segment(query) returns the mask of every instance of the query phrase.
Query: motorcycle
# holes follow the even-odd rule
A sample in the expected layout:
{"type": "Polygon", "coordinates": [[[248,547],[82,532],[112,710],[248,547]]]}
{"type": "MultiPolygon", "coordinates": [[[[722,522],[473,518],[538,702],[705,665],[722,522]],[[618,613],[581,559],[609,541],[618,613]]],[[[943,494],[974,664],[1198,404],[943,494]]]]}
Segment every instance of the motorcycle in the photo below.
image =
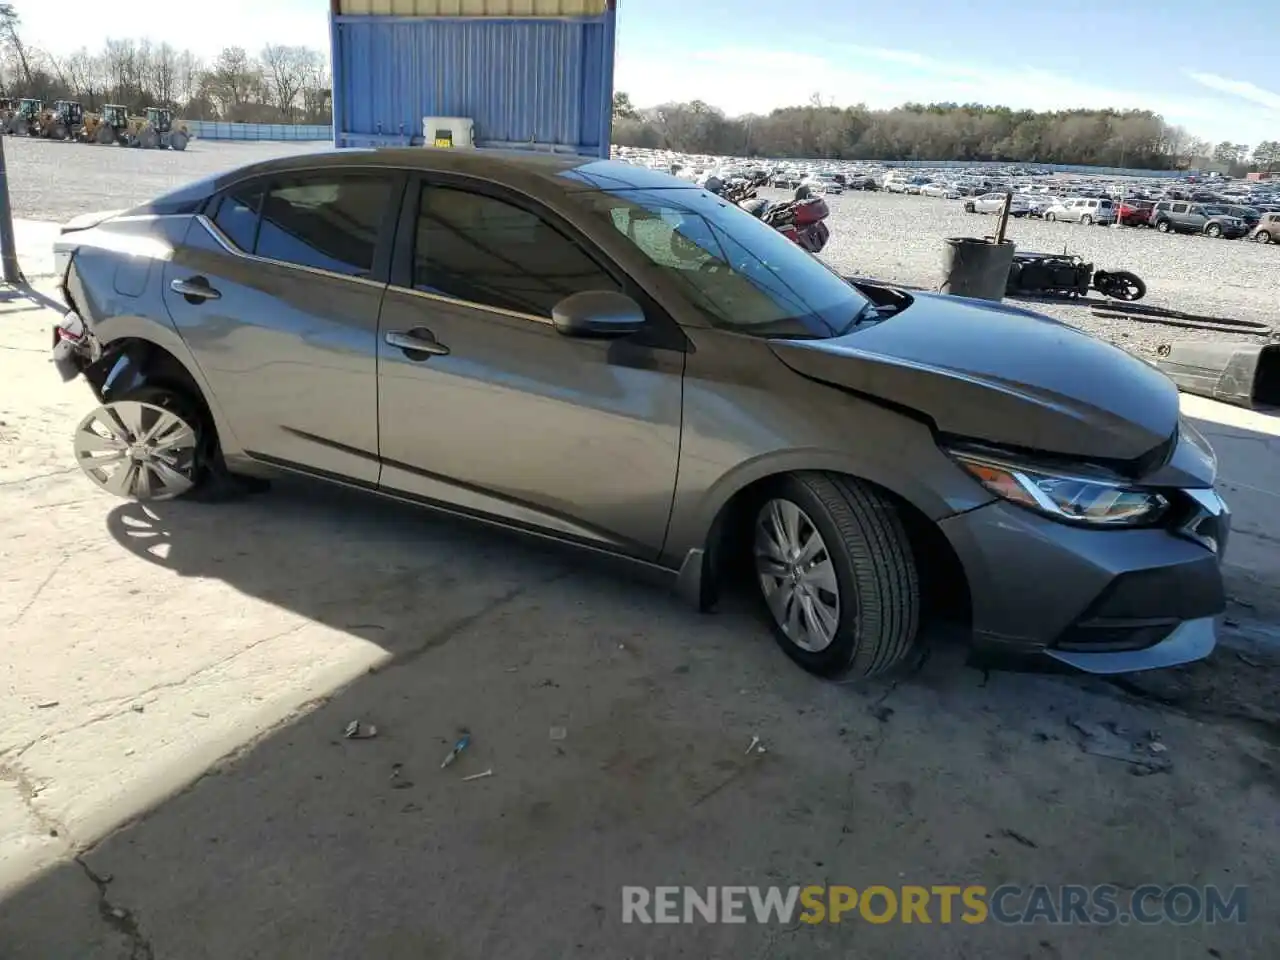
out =
{"type": "Polygon", "coordinates": [[[809,252],[817,254],[825,247],[830,238],[830,231],[825,221],[830,215],[830,208],[821,197],[813,196],[807,187],[802,186],[796,190],[792,200],[774,203],[757,195],[756,185],[744,179],[726,182],[707,183],[707,189],[729,202],[733,203],[780,232],[789,239],[809,252]]]}

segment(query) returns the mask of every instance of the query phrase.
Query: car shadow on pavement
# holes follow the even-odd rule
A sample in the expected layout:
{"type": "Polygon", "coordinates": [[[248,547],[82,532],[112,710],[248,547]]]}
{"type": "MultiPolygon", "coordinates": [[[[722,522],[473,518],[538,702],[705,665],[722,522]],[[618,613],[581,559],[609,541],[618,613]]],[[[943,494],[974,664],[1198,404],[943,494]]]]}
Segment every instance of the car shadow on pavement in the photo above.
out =
{"type": "MultiPolygon", "coordinates": [[[[635,925],[621,921],[622,885],[993,883],[1005,879],[1142,883],[1169,857],[1172,832],[1186,878],[1261,883],[1272,852],[1270,840],[1246,849],[1260,818],[1249,787],[1200,797],[1203,784],[1266,782],[1266,757],[1245,768],[1239,752],[1173,716],[1163,733],[1185,774],[1134,779],[1126,765],[1087,754],[1075,742],[1069,717],[1103,718],[1132,731],[1151,727],[1150,706],[1051,677],[993,674],[965,668],[946,647],[920,665],[910,681],[851,687],[822,682],[792,667],[746,610],[701,617],[670,595],[544,548],[344,490],[289,481],[262,496],[230,504],[127,504],[112,510],[107,525],[121,545],[183,578],[218,578],[249,595],[377,643],[393,658],[269,733],[139,820],[0,903],[0,942],[9,958],[228,958],[503,958],[764,956],[782,958],[841,953],[940,957],[1097,955],[1097,930],[945,925],[635,925]],[[471,743],[451,766],[441,762],[465,729],[471,743]]],[[[1242,928],[1111,929],[1107,955],[1246,950],[1242,928]]],[[[172,736],[198,739],[200,718],[172,736]]]]}
{"type": "Polygon", "coordinates": [[[15,285],[6,285],[0,284],[0,303],[11,303],[16,300],[24,299],[31,302],[31,306],[23,309],[38,309],[45,308],[55,310],[60,314],[65,312],[67,308],[64,304],[27,283],[23,283],[15,285]]]}

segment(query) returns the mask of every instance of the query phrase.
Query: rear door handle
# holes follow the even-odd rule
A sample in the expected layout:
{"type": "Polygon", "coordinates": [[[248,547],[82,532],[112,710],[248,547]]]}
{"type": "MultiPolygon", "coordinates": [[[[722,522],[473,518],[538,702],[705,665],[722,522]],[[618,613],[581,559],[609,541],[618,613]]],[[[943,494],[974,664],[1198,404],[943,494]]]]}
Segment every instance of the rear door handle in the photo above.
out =
{"type": "Polygon", "coordinates": [[[221,293],[213,288],[204,277],[197,276],[186,279],[176,279],[171,282],[171,291],[180,294],[190,301],[216,300],[220,299],[221,293]]]}
{"type": "Polygon", "coordinates": [[[448,347],[438,342],[430,331],[424,328],[416,328],[408,331],[390,331],[385,334],[385,342],[390,346],[412,353],[443,356],[451,353],[448,347]]]}

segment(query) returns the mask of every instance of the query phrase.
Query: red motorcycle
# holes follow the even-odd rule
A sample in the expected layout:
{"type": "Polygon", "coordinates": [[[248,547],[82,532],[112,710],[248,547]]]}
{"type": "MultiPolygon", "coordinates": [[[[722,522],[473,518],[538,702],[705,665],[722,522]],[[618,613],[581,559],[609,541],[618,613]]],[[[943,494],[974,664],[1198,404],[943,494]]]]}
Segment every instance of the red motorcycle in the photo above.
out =
{"type": "Polygon", "coordinates": [[[708,185],[708,189],[745,210],[775,229],[810,253],[818,254],[830,240],[830,230],[825,222],[830,215],[829,207],[821,197],[812,196],[806,187],[799,188],[791,201],[775,203],[758,196],[754,185],[748,182],[708,185]]]}

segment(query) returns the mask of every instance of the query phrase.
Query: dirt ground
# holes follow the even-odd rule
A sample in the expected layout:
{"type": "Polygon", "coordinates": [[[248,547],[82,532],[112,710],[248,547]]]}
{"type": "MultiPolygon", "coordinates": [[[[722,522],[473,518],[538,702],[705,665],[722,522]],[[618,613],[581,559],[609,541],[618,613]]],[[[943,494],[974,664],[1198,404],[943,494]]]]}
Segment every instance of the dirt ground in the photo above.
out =
{"type": "MultiPolygon", "coordinates": [[[[293,482],[240,504],[136,506],[99,494],[70,462],[70,430],[91,404],[83,384],[61,385],[45,360],[50,310],[11,290],[0,308],[0,882],[0,955],[7,960],[180,960],[270,958],[898,958],[1231,958],[1280,956],[1275,887],[1280,823],[1280,658],[1268,624],[1278,609],[1275,567],[1232,568],[1231,640],[1203,665],[1113,680],[1002,671],[968,663],[962,644],[941,636],[904,676],[872,685],[832,685],[802,674],[782,655],[752,611],[735,602],[716,615],[696,615],[671,596],[563,554],[355,495],[293,482]],[[974,884],[1248,885],[1248,922],[1212,925],[868,924],[631,925],[621,922],[623,885],[974,884]],[[450,768],[439,764],[464,728],[472,744],[450,768]],[[346,739],[352,720],[377,736],[346,739]]],[[[1260,525],[1242,557],[1266,554],[1260,525]]]]}

